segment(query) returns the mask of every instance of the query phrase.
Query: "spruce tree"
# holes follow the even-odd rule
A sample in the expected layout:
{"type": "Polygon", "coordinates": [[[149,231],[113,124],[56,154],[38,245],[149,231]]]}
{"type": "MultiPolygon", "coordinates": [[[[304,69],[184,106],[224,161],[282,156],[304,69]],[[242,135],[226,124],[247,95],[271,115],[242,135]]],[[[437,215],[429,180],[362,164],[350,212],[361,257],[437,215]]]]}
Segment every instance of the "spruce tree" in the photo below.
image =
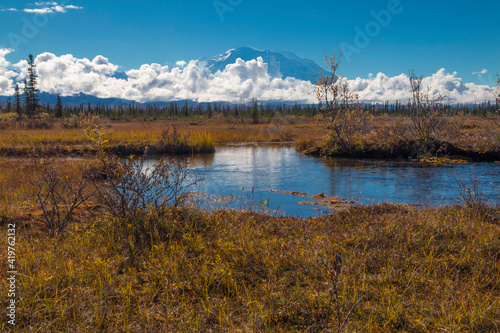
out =
{"type": "Polygon", "coordinates": [[[18,115],[19,116],[21,116],[22,112],[21,105],[21,95],[19,87],[19,86],[16,82],[15,89],[14,105],[15,111],[18,115]]]}
{"type": "Polygon", "coordinates": [[[258,101],[254,98],[253,97],[251,104],[251,114],[252,122],[255,124],[259,123],[259,118],[258,101]]]}
{"type": "Polygon", "coordinates": [[[24,93],[23,91],[24,99],[24,110],[26,114],[30,117],[32,116],[31,111],[32,113],[32,110],[30,106],[31,100],[30,96],[31,96],[29,87],[28,86],[27,80],[25,78],[24,83],[24,93]]]}
{"type": "Polygon", "coordinates": [[[39,102],[38,93],[39,91],[37,87],[38,82],[37,81],[36,67],[34,63],[34,59],[31,53],[28,58],[28,69],[27,67],[28,75],[27,80],[25,80],[25,99],[26,111],[27,115],[31,118],[37,114],[39,110],[39,102]]]}
{"type": "Polygon", "coordinates": [[[7,113],[13,112],[12,111],[11,101],[10,97],[7,99],[6,112],[7,113]]]}
{"type": "Polygon", "coordinates": [[[212,109],[212,107],[210,103],[208,103],[207,108],[207,114],[208,118],[212,118],[213,114],[212,109]]]}
{"type": "Polygon", "coordinates": [[[55,106],[55,117],[60,118],[62,117],[63,113],[63,107],[62,102],[60,96],[57,97],[57,102],[55,106]]]}
{"type": "Polygon", "coordinates": [[[188,101],[186,99],[185,104],[185,106],[183,108],[184,117],[186,117],[186,119],[189,115],[188,101]]]}

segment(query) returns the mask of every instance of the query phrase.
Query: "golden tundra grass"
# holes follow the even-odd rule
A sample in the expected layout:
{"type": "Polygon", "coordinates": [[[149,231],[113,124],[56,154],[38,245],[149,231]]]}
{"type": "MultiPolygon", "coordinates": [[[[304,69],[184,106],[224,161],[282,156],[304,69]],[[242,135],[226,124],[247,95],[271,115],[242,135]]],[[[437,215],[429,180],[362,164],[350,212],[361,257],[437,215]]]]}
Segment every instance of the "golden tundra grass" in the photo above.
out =
{"type": "MultiPolygon", "coordinates": [[[[189,144],[196,147],[208,144],[229,144],[249,142],[293,142],[299,151],[309,147],[322,145],[329,134],[325,124],[313,119],[299,118],[288,121],[284,119],[273,120],[269,123],[259,124],[253,124],[232,119],[182,119],[170,121],[160,121],[148,122],[140,120],[124,121],[101,120],[102,132],[105,134],[110,146],[139,146],[154,145],[161,137],[162,132],[170,126],[175,125],[180,136],[189,137],[189,144]]],[[[84,129],[71,129],[63,128],[60,123],[56,123],[53,128],[32,130],[10,129],[0,130],[0,150],[8,152],[13,150],[24,151],[37,147],[41,149],[50,149],[63,152],[80,151],[89,147],[89,142],[84,129]]],[[[500,143],[500,117],[496,116],[483,117],[461,117],[453,118],[450,125],[439,139],[443,140],[463,149],[478,152],[492,150],[497,150],[500,143]]],[[[401,139],[391,130],[396,123],[405,120],[399,117],[378,116],[371,120],[371,131],[358,140],[360,145],[375,148],[386,148],[401,139]]]]}
{"type": "MultiPolygon", "coordinates": [[[[345,264],[338,284],[343,316],[357,299],[363,298],[351,315],[346,326],[347,332],[497,332],[500,326],[500,237],[499,210],[480,212],[456,206],[438,209],[413,210],[400,206],[380,205],[356,208],[327,217],[307,220],[270,217],[252,213],[220,211],[207,214],[193,208],[173,209],[157,222],[157,228],[151,229],[147,246],[135,246],[134,236],[124,223],[105,216],[96,217],[77,224],[72,232],[61,238],[50,238],[28,223],[17,221],[13,214],[2,218],[1,248],[6,248],[6,223],[17,222],[18,317],[15,332],[68,332],[336,332],[336,316],[325,317],[332,288],[323,264],[333,262],[338,253],[345,264]]],[[[7,290],[5,269],[0,271],[0,290],[7,290]]],[[[6,251],[1,251],[1,261],[6,263],[6,251]]],[[[2,320],[2,332],[7,330],[6,320],[2,320]]]]}
{"type": "Polygon", "coordinates": [[[40,176],[43,171],[41,166],[49,164],[54,168],[69,176],[78,177],[91,165],[96,164],[95,160],[89,158],[71,159],[52,158],[46,159],[16,158],[0,158],[0,215],[3,213],[13,214],[38,212],[39,210],[36,202],[32,200],[32,190],[31,181],[40,176]]]}
{"type": "MultiPolygon", "coordinates": [[[[317,131],[317,125],[314,120],[307,121],[303,120],[295,124],[281,123],[259,124],[237,123],[230,123],[214,121],[208,121],[196,123],[191,122],[187,120],[145,122],[143,121],[112,121],[106,120],[101,123],[102,131],[106,136],[110,146],[117,145],[154,145],[161,137],[162,132],[170,126],[175,125],[180,136],[188,136],[192,145],[203,145],[208,140],[216,144],[222,144],[248,142],[290,142],[299,137],[308,137],[312,131],[317,138],[321,138],[328,133],[325,129],[317,131]]],[[[32,130],[8,129],[0,130],[0,148],[30,149],[34,146],[42,147],[59,147],[63,149],[77,149],[88,146],[88,138],[84,129],[67,129],[62,127],[57,122],[52,129],[38,129],[32,130]]]]}

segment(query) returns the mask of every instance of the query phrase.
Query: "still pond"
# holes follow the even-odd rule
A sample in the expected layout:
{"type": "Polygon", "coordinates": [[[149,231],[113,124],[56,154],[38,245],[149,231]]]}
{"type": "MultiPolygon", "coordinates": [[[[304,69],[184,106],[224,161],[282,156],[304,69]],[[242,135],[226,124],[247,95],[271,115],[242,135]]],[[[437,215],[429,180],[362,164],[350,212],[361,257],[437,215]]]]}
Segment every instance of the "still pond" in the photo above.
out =
{"type": "Polygon", "coordinates": [[[446,164],[437,166],[408,161],[389,161],[309,157],[296,152],[293,147],[285,145],[246,145],[217,148],[215,154],[184,157],[195,174],[205,179],[197,185],[196,190],[211,196],[212,203],[214,197],[233,198],[222,205],[228,208],[239,208],[271,211],[290,216],[307,217],[323,215],[330,212],[326,207],[311,204],[314,200],[311,196],[321,194],[351,200],[357,204],[392,203],[416,204],[426,206],[452,205],[459,202],[459,187],[458,180],[462,177],[467,183],[469,175],[477,179],[483,191],[490,197],[490,201],[497,202],[500,185],[500,164],[490,163],[446,164]],[[286,192],[301,192],[303,195],[292,195],[286,192]]]}

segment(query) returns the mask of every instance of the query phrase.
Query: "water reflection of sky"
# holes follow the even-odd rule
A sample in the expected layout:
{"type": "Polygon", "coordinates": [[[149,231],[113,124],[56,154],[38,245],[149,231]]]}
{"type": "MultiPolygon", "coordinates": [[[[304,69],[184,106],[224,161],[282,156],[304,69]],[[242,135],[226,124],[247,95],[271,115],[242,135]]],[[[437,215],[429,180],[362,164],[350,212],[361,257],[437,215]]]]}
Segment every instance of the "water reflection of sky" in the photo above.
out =
{"type": "Polygon", "coordinates": [[[364,204],[385,202],[402,203],[414,203],[432,206],[457,203],[458,197],[458,188],[456,177],[468,175],[474,173],[487,191],[497,193],[500,186],[500,166],[492,163],[474,163],[462,165],[453,165],[425,167],[419,164],[405,161],[397,162],[324,158],[317,158],[305,156],[296,152],[293,148],[284,146],[240,146],[219,148],[214,155],[189,157],[190,168],[205,179],[200,186],[200,190],[211,194],[223,196],[240,195],[258,205],[263,201],[268,202],[271,210],[279,209],[289,215],[306,217],[319,215],[320,211],[311,206],[297,205],[298,201],[307,201],[311,199],[270,192],[271,189],[287,191],[301,191],[312,195],[322,193],[355,200],[364,204]]]}

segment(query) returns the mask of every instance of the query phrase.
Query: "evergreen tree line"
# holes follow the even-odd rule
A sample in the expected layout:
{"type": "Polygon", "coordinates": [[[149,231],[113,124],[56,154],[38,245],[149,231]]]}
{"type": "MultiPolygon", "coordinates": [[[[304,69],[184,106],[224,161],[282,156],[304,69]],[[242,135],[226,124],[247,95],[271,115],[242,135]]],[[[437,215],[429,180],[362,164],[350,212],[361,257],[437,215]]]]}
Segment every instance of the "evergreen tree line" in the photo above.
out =
{"type": "MultiPolygon", "coordinates": [[[[197,116],[211,118],[217,115],[221,115],[225,117],[246,118],[256,122],[263,118],[272,118],[278,115],[287,116],[314,117],[322,113],[322,104],[302,105],[297,103],[293,105],[283,104],[275,105],[259,103],[241,104],[213,103],[193,105],[173,103],[166,105],[143,105],[132,103],[125,105],[85,104],[64,106],[59,96],[55,105],[46,104],[42,105],[30,94],[24,93],[24,104],[17,85],[13,104],[9,99],[4,110],[0,105],[0,112],[15,112],[19,114],[25,114],[31,117],[42,111],[58,118],[82,114],[103,116],[114,120],[139,118],[156,119],[187,118],[197,116]]],[[[443,105],[441,110],[444,115],[458,115],[485,116],[489,114],[498,114],[500,103],[484,102],[486,103],[443,105]]],[[[409,114],[409,104],[397,102],[393,104],[361,104],[362,109],[374,115],[405,116],[409,114]]]]}
{"type": "MultiPolygon", "coordinates": [[[[56,105],[40,104],[38,98],[31,89],[27,81],[28,87],[21,95],[19,86],[16,84],[14,102],[9,99],[5,108],[0,107],[0,112],[14,112],[32,117],[42,112],[58,118],[84,114],[89,115],[97,115],[109,118],[113,120],[121,120],[138,118],[153,119],[170,119],[187,118],[198,116],[209,118],[219,115],[226,117],[247,118],[257,123],[267,118],[273,118],[278,115],[283,116],[314,117],[322,113],[322,104],[302,105],[297,103],[293,105],[285,104],[273,105],[253,102],[248,104],[213,103],[193,105],[173,103],[166,105],[143,105],[132,103],[125,105],[86,104],[74,105],[63,105],[61,97],[58,96],[56,105]]],[[[486,103],[462,104],[442,104],[442,111],[444,115],[458,115],[485,116],[489,114],[498,114],[500,103],[484,102],[486,103]]],[[[374,115],[405,116],[409,114],[409,104],[398,102],[392,104],[388,103],[382,104],[361,104],[362,109],[374,115]]]]}

